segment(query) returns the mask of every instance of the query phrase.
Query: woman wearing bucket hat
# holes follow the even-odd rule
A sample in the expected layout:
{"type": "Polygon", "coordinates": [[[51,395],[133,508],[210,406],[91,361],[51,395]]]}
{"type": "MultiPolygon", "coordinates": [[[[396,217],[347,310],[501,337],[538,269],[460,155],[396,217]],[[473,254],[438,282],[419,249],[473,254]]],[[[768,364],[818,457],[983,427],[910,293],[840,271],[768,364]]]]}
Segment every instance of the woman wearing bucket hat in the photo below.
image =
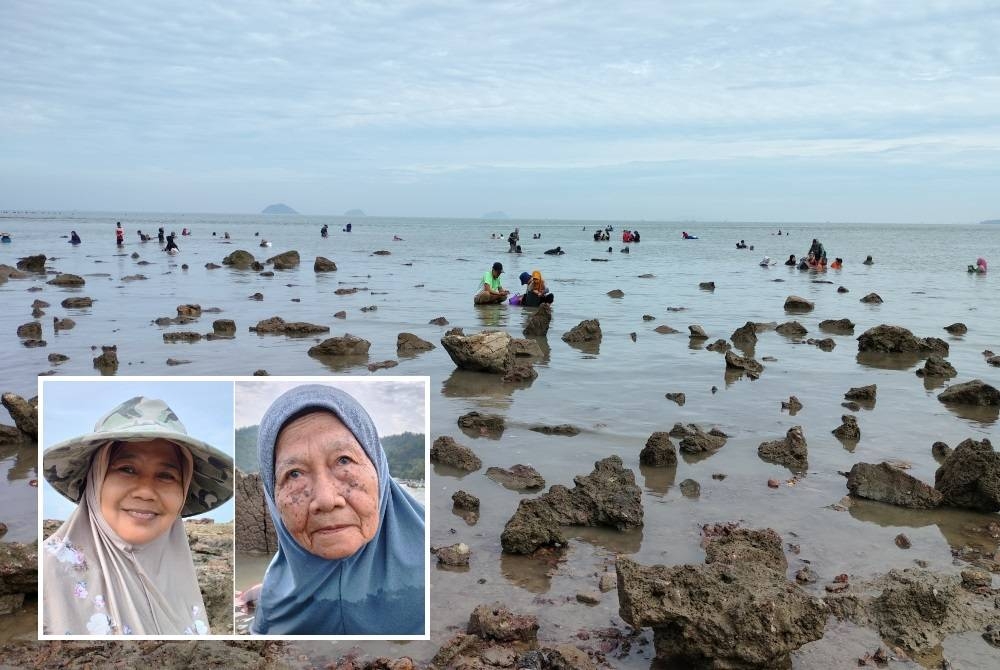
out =
{"type": "Polygon", "coordinates": [[[46,635],[135,635],[208,634],[207,616],[181,518],[206,512],[226,502],[233,494],[233,461],[228,455],[188,434],[177,416],[162,400],[134,396],[101,418],[91,433],[53,445],[43,453],[43,475],[57,491],[78,505],[59,529],[43,542],[43,627],[46,635]]]}
{"type": "Polygon", "coordinates": [[[425,540],[423,507],[390,477],[387,460],[372,419],[354,397],[339,389],[323,385],[303,385],[286,392],[270,405],[259,425],[258,456],[266,503],[278,535],[278,549],[265,574],[251,630],[253,634],[339,634],[420,635],[425,633],[425,540]]]}

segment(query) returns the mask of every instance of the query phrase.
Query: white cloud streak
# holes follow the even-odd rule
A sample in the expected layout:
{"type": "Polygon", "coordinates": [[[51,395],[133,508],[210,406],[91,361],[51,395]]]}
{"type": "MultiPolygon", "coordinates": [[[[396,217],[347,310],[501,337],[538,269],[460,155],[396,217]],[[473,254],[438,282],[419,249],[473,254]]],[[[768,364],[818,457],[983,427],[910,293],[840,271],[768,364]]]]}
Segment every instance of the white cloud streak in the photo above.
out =
{"type": "Polygon", "coordinates": [[[0,175],[21,173],[29,165],[118,170],[121,177],[166,168],[200,181],[241,168],[257,171],[266,179],[393,175],[406,183],[480,168],[577,170],[655,161],[866,156],[871,160],[927,160],[964,165],[969,150],[996,152],[1000,137],[1000,10],[991,2],[873,3],[869,2],[753,3],[572,2],[494,3],[413,2],[271,3],[56,2],[41,4],[17,0],[0,4],[0,125],[0,175]]]}

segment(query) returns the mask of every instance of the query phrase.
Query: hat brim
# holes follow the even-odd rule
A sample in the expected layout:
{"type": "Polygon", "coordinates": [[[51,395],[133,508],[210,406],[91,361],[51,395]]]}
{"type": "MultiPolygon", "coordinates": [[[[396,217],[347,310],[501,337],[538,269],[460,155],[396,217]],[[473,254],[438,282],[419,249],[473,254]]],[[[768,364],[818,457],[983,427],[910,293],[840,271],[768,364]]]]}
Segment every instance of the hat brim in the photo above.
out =
{"type": "Polygon", "coordinates": [[[232,458],[218,449],[198,439],[180,433],[142,426],[132,430],[97,432],[60,442],[45,450],[43,454],[43,476],[61,494],[74,503],[79,503],[82,497],[93,454],[100,446],[110,441],[124,441],[131,442],[163,439],[187,448],[193,459],[193,477],[180,516],[187,517],[212,511],[233,497],[234,462],[232,458]]]}

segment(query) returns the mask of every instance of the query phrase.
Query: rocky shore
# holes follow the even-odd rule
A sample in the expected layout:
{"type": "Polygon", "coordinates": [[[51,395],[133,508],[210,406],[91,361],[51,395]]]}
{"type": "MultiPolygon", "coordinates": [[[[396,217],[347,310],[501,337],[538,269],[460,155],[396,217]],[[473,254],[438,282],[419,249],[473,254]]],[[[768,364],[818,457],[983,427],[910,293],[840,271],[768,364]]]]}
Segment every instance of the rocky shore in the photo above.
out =
{"type": "MultiPolygon", "coordinates": [[[[637,668],[647,658],[665,666],[701,668],[781,668],[829,634],[839,620],[863,628],[882,641],[862,654],[836,660],[871,666],[893,661],[941,667],[941,643],[950,635],[969,632],[993,647],[1000,643],[1000,591],[993,586],[999,567],[1000,456],[982,433],[957,437],[929,434],[922,462],[915,463],[853,451],[875,432],[863,417],[894,402],[880,378],[853,381],[836,389],[835,421],[818,427],[809,414],[817,406],[804,383],[790,383],[773,399],[774,411],[798,417],[784,422],[760,421],[767,434],[749,438],[719,416],[685,414],[671,429],[649,413],[641,441],[609,445],[599,457],[580,458],[568,448],[557,480],[529,464],[530,448],[517,452],[503,434],[521,428],[564,444],[581,440],[596,427],[552,414],[525,427],[491,396],[433,416],[435,479],[463,487],[451,496],[454,519],[434,517],[431,524],[450,539],[433,547],[432,583],[469,572],[486,583],[484,564],[500,564],[504,576],[536,568],[549,579],[564,567],[583,536],[623,538],[610,557],[595,550],[587,556],[603,565],[570,573],[575,592],[556,596],[546,590],[501,602],[469,592],[446,605],[464,622],[435,629],[432,642],[379,657],[362,644],[341,654],[312,657],[287,645],[212,643],[7,645],[5,661],[38,666],[131,663],[141,656],[172,665],[192,660],[259,667],[408,668],[637,668]],[[902,514],[914,528],[935,523],[936,514],[967,513],[979,526],[951,542],[952,556],[930,555],[904,532],[888,543],[906,566],[874,575],[823,569],[815,557],[824,550],[779,526],[779,512],[744,509],[738,495],[710,488],[737,475],[727,464],[744,454],[776,468],[756,485],[775,494],[775,506],[797,507],[796,497],[818,481],[836,480],[839,490],[823,510],[810,510],[812,525],[823,525],[824,516],[884,505],[879,514],[902,514]],[[677,515],[687,514],[700,499],[732,495],[727,515],[709,523],[691,514],[704,556],[639,556],[642,541],[657,534],[650,508],[672,486],[679,467],[712,462],[712,477],[682,474],[677,515]],[[605,625],[558,625],[555,621],[572,607],[599,610],[605,625]],[[843,469],[818,466],[835,438],[851,458],[843,469]],[[498,509],[487,502],[492,487],[517,496],[515,504],[498,509]]],[[[996,356],[988,350],[975,368],[950,363],[968,327],[958,323],[913,331],[891,323],[877,323],[855,336],[855,317],[821,320],[819,329],[838,338],[808,339],[818,301],[790,295],[760,322],[735,316],[724,330],[694,324],[650,327],[658,342],[677,337],[714,366],[725,383],[762,383],[782,373],[768,337],[824,357],[848,350],[859,361],[923,386],[933,407],[995,425],[1000,395],[990,376],[996,356]]],[[[560,340],[582,357],[596,357],[612,337],[634,343],[645,335],[606,332],[597,310],[562,324],[547,304],[526,317],[524,328],[451,329],[434,344],[405,331],[397,335],[397,357],[438,356],[455,367],[442,393],[468,397],[448,385],[524,390],[550,373],[549,341],[560,340]]],[[[397,361],[368,362],[371,341],[352,335],[328,337],[329,326],[275,316],[245,324],[256,337],[309,338],[303,353],[335,369],[366,364],[372,372],[397,361]]],[[[232,589],[223,587],[222,528],[188,524],[214,631],[232,621],[232,589]]],[[[240,473],[237,480],[236,549],[267,554],[275,550],[274,531],[262,502],[259,476],[240,473]]],[[[0,554],[0,601],[15,607],[31,597],[32,544],[0,554]]],[[[32,401],[3,395],[13,421],[0,435],[16,443],[36,439],[32,401]]],[[[219,319],[208,328],[171,333],[185,347],[241,336],[233,321],[219,319]]],[[[300,264],[297,252],[260,261],[237,253],[222,260],[267,274],[300,264]]],[[[696,393],[672,377],[656,395],[659,402],[695,413],[696,393]]],[[[165,323],[192,329],[207,311],[192,302],[178,306],[165,323]]],[[[107,345],[93,353],[95,369],[108,375],[120,370],[115,346],[107,345]]],[[[877,293],[859,289],[849,301],[870,310],[885,303],[877,293]]],[[[26,346],[41,346],[38,330],[29,326],[18,333],[26,346]]],[[[726,290],[723,281],[701,284],[705,300],[726,290]]],[[[60,272],[52,281],[79,286],[74,278],[60,272]]],[[[317,259],[315,272],[336,271],[317,259]]],[[[627,300],[629,295],[618,289],[612,299],[627,300]]],[[[350,296],[357,287],[336,289],[350,296]]]]}

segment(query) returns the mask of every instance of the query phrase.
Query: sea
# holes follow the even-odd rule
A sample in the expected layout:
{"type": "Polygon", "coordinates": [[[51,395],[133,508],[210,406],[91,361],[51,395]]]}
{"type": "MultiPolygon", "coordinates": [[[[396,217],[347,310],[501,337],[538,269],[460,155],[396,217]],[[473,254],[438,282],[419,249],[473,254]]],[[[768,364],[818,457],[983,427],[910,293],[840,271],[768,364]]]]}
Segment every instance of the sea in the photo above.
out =
{"type": "MultiPolygon", "coordinates": [[[[104,345],[118,345],[119,375],[251,375],[410,374],[431,376],[431,438],[449,434],[483,459],[483,470],[466,474],[435,465],[426,482],[432,547],[466,542],[473,552],[467,571],[431,567],[431,642],[359,644],[362,650],[428,659],[451,635],[463,629],[474,605],[497,601],[539,617],[541,639],[565,643],[609,626],[625,630],[614,590],[593,606],[576,602],[576,593],[596,590],[597,575],[623,553],[644,564],[700,563],[700,525],[728,521],[775,529],[798,553],[789,552],[789,574],[808,563],[820,581],[805,587],[819,595],[834,576],[845,572],[857,581],[923,561],[933,570],[956,572],[953,554],[969,546],[988,554],[999,549],[987,530],[1000,516],[956,510],[912,511],[859,500],[844,511],[836,505],[847,493],[843,474],[858,462],[898,461],[926,483],[935,480],[931,443],[998,437],[997,410],[946,407],[936,397],[948,384],[978,379],[1000,387],[1000,369],[986,364],[984,350],[1000,351],[1000,225],[515,220],[126,213],[3,213],[0,227],[13,241],[0,245],[0,265],[34,254],[47,254],[47,270],[82,275],[87,285],[70,289],[49,285],[41,274],[0,284],[3,390],[32,397],[40,374],[97,375],[92,360],[104,345]],[[571,485],[599,459],[620,455],[643,492],[644,525],[640,530],[570,529],[570,547],[550,560],[502,554],[499,534],[524,495],[488,480],[485,468],[529,464],[551,484],[571,485]],[[507,305],[473,306],[472,297],[495,261],[503,263],[503,285],[517,290],[519,273],[540,270],[556,298],[534,381],[507,385],[494,375],[458,370],[439,343],[447,329],[503,329],[518,338],[531,310],[507,305]],[[858,356],[857,336],[880,323],[903,326],[919,337],[942,337],[958,374],[953,380],[924,380],[914,374],[923,361],[858,356]],[[677,422],[719,428],[730,436],[725,447],[708,457],[683,456],[675,469],[646,468],[637,459],[651,432],[669,430],[677,422]],[[766,366],[758,379],[727,373],[722,355],[704,347],[749,322],[781,323],[795,319],[809,331],[803,339],[761,331],[753,355],[766,366]],[[306,351],[323,337],[257,335],[249,327],[272,316],[330,326],[329,337],[350,333],[372,342],[367,360],[312,359],[306,351]],[[809,446],[809,470],[803,478],[757,457],[757,446],[801,425],[809,446]],[[251,270],[208,268],[239,248],[262,260],[297,249],[301,265],[266,276],[251,270]],[[783,266],[790,254],[804,255],[815,237],[844,268],[819,273],[783,266]],[[461,432],[456,419],[472,410],[504,415],[507,427],[499,439],[461,432]],[[215,318],[234,319],[236,338],[188,343],[164,343],[163,333],[179,330],[210,332],[215,318]],[[50,303],[41,319],[46,347],[26,348],[16,334],[37,299],[50,303]],[[586,319],[598,319],[604,337],[597,347],[577,348],[561,340],[561,335],[586,319]],[[189,302],[220,310],[185,326],[159,326],[154,322],[189,302]],[[451,494],[461,488],[481,498],[481,517],[473,524],[452,511],[451,494]],[[414,357],[396,356],[396,337],[407,331],[439,346],[414,357]],[[877,384],[877,402],[856,411],[841,406],[849,388],[877,384]],[[855,415],[863,437],[845,446],[832,433],[845,413],[855,415]],[[857,323],[853,335],[828,335],[817,328],[820,320],[841,318],[857,323]],[[176,232],[180,254],[168,257],[154,238],[158,228],[176,232]],[[782,305],[793,294],[816,303],[812,312],[787,314],[782,305]],[[569,423],[581,431],[576,436],[544,435],[532,427],[569,423]],[[94,298],[90,309],[65,309],[59,303],[71,295],[94,298]],[[979,256],[997,265],[993,274],[967,273],[979,256]],[[335,261],[337,272],[314,273],[317,255],[335,261]],[[832,336],[837,346],[827,352],[802,340],[832,336]],[[689,478],[700,484],[698,496],[683,496],[678,485],[689,478]],[[506,237],[516,227],[523,253],[509,253],[506,237]],[[780,405],[792,394],[805,406],[793,416],[780,405]],[[73,329],[53,331],[52,317],[74,319],[73,329]],[[126,228],[125,248],[114,246],[115,222],[126,228]],[[372,373],[367,363],[396,360],[399,366],[372,373]],[[691,324],[703,326],[709,340],[688,339],[691,324]],[[622,243],[624,229],[640,231],[641,243],[622,243]],[[594,242],[593,233],[610,226],[611,242],[594,242]],[[957,321],[969,327],[960,337],[943,330],[957,321]],[[913,547],[901,550],[893,540],[906,533],[913,547]],[[883,298],[879,305],[859,301],[872,291],[883,298]],[[67,243],[73,229],[83,238],[77,247],[67,243]],[[70,357],[57,365],[47,359],[55,352],[70,357]],[[684,392],[683,406],[664,397],[684,392]],[[680,332],[662,335],[654,329],[666,325],[680,332]],[[138,231],[153,234],[153,242],[140,242],[138,231]],[[765,255],[777,264],[761,267],[765,255]]],[[[0,505],[10,541],[34,539],[33,450],[0,451],[0,505]]],[[[825,637],[793,655],[798,668],[846,667],[882,643],[873,630],[831,621],[825,637]]],[[[943,657],[972,668],[996,665],[998,654],[975,633],[953,635],[917,662],[929,668],[943,657]]],[[[607,655],[616,668],[649,668],[653,652],[648,628],[626,654],[621,644],[607,655]]],[[[302,641],[304,653],[335,658],[353,644],[302,641]]]]}

